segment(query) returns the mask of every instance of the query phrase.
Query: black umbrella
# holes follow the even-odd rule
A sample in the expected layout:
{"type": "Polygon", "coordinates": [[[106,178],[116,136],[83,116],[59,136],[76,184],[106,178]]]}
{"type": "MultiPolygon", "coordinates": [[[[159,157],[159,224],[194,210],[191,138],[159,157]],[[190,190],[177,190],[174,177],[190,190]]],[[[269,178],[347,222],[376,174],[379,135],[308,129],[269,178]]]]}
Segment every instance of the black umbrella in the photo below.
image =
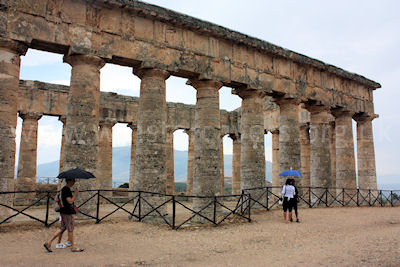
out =
{"type": "Polygon", "coordinates": [[[62,179],[86,179],[95,178],[95,176],[90,172],[77,168],[73,169],[72,169],[63,172],[58,175],[57,178],[62,179]]]}

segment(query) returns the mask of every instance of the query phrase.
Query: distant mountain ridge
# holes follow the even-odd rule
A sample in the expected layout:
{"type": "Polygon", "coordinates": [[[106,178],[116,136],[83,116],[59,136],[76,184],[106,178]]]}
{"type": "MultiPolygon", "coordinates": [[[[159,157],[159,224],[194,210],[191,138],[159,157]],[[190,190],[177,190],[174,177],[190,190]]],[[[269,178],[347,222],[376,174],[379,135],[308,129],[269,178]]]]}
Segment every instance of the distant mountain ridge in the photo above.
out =
{"type": "MultiPolygon", "coordinates": [[[[124,147],[113,147],[113,182],[126,182],[129,180],[130,158],[130,149],[129,145],[124,147]]],[[[174,159],[175,163],[174,167],[175,173],[175,181],[186,181],[187,171],[187,160],[188,152],[184,151],[174,150],[174,159]]],[[[56,177],[59,172],[59,161],[55,161],[51,162],[38,165],[37,170],[37,177],[56,177]]],[[[232,176],[232,155],[224,155],[224,176],[232,176]]],[[[266,160],[266,179],[271,181],[272,177],[272,163],[266,160]]]]}

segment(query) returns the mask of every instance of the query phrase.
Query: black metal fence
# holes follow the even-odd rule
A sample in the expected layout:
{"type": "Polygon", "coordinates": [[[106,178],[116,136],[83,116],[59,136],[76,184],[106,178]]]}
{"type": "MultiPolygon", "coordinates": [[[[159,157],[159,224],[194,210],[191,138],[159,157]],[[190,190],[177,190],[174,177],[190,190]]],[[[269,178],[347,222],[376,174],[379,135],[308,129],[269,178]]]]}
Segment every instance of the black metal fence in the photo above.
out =
{"type": "MultiPolygon", "coordinates": [[[[270,186],[243,190],[241,195],[217,196],[210,197],[202,196],[181,196],[142,191],[122,190],[88,190],[80,191],[85,197],[80,196],[81,201],[78,205],[80,216],[98,223],[117,213],[126,215],[133,220],[154,222],[167,225],[172,229],[179,229],[186,225],[190,225],[202,223],[210,223],[217,226],[227,220],[235,218],[250,222],[252,211],[262,209],[269,210],[279,205],[279,201],[281,188],[270,186]],[[126,194],[117,201],[113,193],[126,194]],[[90,202],[94,206],[90,209],[86,209],[90,202]]],[[[335,188],[305,187],[299,187],[299,204],[311,208],[318,206],[328,207],[335,206],[400,206],[400,190],[374,190],[335,188]]],[[[19,215],[25,216],[48,227],[58,222],[59,214],[53,210],[53,202],[56,191],[15,191],[13,192],[0,192],[0,198],[8,197],[13,198],[15,194],[35,194],[40,197],[33,199],[28,206],[11,206],[0,202],[0,208],[11,210],[10,215],[0,221],[0,226],[19,215]],[[39,209],[35,208],[40,205],[39,209]]]]}
{"type": "MultiPolygon", "coordinates": [[[[139,221],[146,221],[159,223],[167,225],[173,229],[178,229],[190,224],[210,223],[216,226],[233,217],[239,218],[249,222],[251,221],[250,209],[243,208],[250,206],[250,196],[244,193],[239,195],[219,196],[208,197],[206,196],[179,196],[142,191],[122,190],[84,190],[79,192],[86,195],[85,199],[77,205],[80,216],[99,223],[117,212],[121,212],[127,215],[131,219],[139,221]],[[128,194],[123,200],[116,201],[111,196],[113,192],[122,193],[128,194]],[[94,201],[96,206],[90,213],[86,211],[88,203],[94,201]],[[196,201],[202,204],[195,209],[190,207],[191,203],[196,201]]],[[[9,221],[18,215],[23,215],[48,227],[59,221],[59,215],[53,209],[54,196],[58,191],[14,191],[12,192],[0,192],[0,196],[9,195],[12,197],[16,194],[30,194],[34,193],[41,196],[31,201],[30,205],[24,206],[11,206],[0,202],[0,207],[8,209],[15,213],[0,221],[0,225],[9,221]],[[40,215],[34,214],[33,209],[45,200],[45,207],[44,212],[40,215]],[[30,214],[26,211],[32,211],[30,214]]]]}

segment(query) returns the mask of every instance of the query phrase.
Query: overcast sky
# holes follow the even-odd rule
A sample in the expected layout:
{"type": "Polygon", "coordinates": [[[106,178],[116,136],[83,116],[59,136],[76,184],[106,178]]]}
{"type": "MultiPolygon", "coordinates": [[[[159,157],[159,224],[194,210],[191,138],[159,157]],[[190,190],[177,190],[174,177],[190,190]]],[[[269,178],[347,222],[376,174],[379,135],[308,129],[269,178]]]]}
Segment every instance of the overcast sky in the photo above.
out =
{"type": "MultiPolygon", "coordinates": [[[[150,1],[146,2],[155,4],[229,28],[337,66],[346,70],[357,73],[381,83],[382,87],[374,92],[375,111],[380,117],[373,122],[378,176],[389,174],[400,174],[398,161],[400,157],[398,137],[400,132],[399,113],[397,109],[400,92],[398,88],[400,76],[400,1],[365,1],[348,0],[324,1],[317,0],[311,1],[277,1],[255,0],[250,1],[228,0],[209,1],[171,0],[150,1]]],[[[22,60],[21,71],[21,79],[28,79],[65,84],[69,84],[71,66],[62,63],[62,56],[30,50],[22,60]]],[[[128,95],[139,96],[139,80],[131,74],[131,69],[107,64],[101,71],[101,91],[113,91],[128,95]]],[[[38,163],[51,161],[59,157],[59,146],[61,139],[61,125],[54,118],[47,118],[40,119],[38,163]]],[[[172,77],[167,82],[167,101],[195,104],[195,90],[185,84],[186,80],[172,77]]],[[[230,88],[223,88],[220,94],[221,108],[231,110],[240,106],[240,98],[230,95],[230,88]]],[[[114,146],[128,145],[130,141],[130,130],[124,125],[115,125],[114,136],[118,135],[118,139],[114,139],[114,146]]],[[[185,150],[187,146],[187,137],[181,133],[176,133],[175,149],[185,150]]],[[[231,141],[225,137],[225,153],[231,153],[231,141]]],[[[266,156],[270,159],[270,138],[266,137],[266,156]]]]}

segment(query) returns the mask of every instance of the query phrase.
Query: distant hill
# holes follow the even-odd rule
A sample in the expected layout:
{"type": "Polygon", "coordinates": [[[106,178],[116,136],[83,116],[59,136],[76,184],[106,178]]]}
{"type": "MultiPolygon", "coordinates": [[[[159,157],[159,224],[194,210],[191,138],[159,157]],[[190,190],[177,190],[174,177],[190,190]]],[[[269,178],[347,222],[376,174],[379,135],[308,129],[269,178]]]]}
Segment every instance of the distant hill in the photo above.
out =
{"type": "MultiPolygon", "coordinates": [[[[126,182],[129,180],[130,158],[130,146],[124,147],[117,147],[113,148],[113,182],[126,182]]],[[[174,158],[175,164],[174,168],[175,172],[175,181],[186,181],[187,171],[187,151],[182,151],[174,150],[174,158]]],[[[54,177],[58,175],[59,171],[59,161],[54,161],[52,162],[38,165],[37,172],[37,177],[54,177]]],[[[232,155],[224,155],[224,176],[232,176],[232,155]]],[[[272,173],[272,163],[266,160],[266,179],[271,181],[272,173]]]]}

